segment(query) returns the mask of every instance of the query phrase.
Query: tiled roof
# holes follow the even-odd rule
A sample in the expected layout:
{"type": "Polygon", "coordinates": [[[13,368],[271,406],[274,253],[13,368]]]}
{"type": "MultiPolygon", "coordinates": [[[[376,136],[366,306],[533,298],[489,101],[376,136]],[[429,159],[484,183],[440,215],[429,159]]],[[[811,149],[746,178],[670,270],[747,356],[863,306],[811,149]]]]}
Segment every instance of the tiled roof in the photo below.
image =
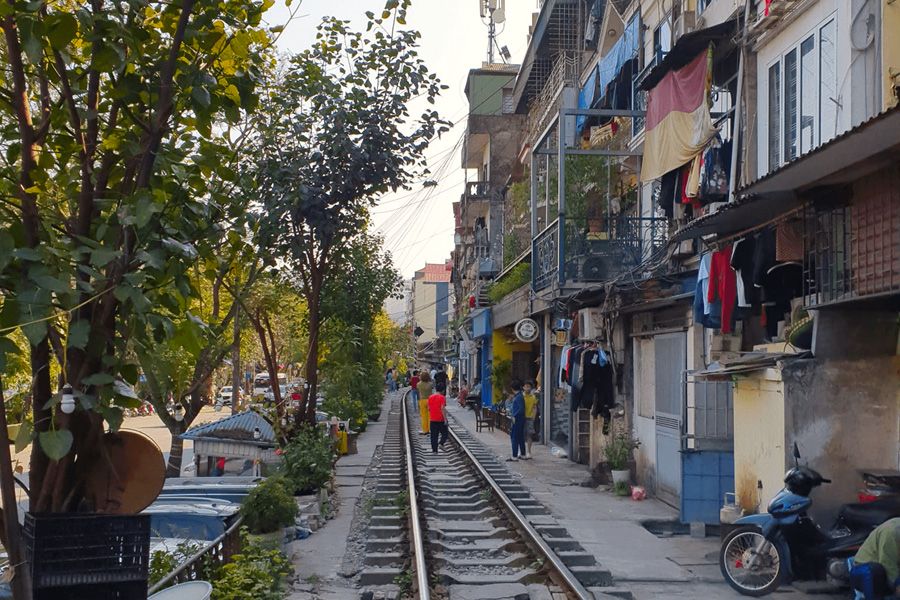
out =
{"type": "Polygon", "coordinates": [[[252,444],[270,446],[275,445],[275,433],[271,424],[261,415],[253,411],[246,411],[214,422],[193,427],[181,435],[182,439],[192,440],[205,439],[218,439],[240,441],[244,441],[252,444]],[[258,440],[254,440],[253,433],[255,428],[259,428],[261,435],[258,440]]]}
{"type": "Polygon", "coordinates": [[[440,264],[426,263],[424,268],[416,273],[417,277],[421,274],[421,275],[425,282],[432,283],[451,282],[452,266],[452,262],[448,260],[445,264],[440,264]]]}

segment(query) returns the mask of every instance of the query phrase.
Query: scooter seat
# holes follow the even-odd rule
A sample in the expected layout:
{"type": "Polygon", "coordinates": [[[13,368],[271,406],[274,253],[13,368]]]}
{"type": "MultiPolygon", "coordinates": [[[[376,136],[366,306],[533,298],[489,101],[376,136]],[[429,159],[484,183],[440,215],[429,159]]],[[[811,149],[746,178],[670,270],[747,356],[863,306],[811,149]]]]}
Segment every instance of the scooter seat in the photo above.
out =
{"type": "Polygon", "coordinates": [[[900,496],[889,496],[872,502],[864,503],[853,503],[844,505],[840,510],[839,517],[843,520],[848,523],[865,526],[875,527],[888,520],[895,517],[900,517],[900,496]]]}

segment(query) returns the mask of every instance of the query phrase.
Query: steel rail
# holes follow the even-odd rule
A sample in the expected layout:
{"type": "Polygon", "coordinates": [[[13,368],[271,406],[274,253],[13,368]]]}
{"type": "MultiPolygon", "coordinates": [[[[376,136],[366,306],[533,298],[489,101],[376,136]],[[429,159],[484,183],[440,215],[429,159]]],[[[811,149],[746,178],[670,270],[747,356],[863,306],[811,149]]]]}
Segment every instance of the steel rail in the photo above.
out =
{"type": "Polygon", "coordinates": [[[409,500],[412,543],[418,587],[418,593],[417,597],[421,600],[430,600],[430,590],[428,572],[426,563],[422,529],[416,493],[415,476],[412,454],[412,445],[410,437],[407,409],[408,393],[403,396],[401,403],[402,407],[402,425],[405,448],[408,496],[409,500]]]}
{"type": "Polygon", "coordinates": [[[556,573],[580,600],[594,600],[594,595],[586,589],[526,518],[469,449],[462,441],[454,430],[448,423],[449,432],[460,448],[468,457],[475,468],[491,489],[520,529],[540,551],[556,573]]]}

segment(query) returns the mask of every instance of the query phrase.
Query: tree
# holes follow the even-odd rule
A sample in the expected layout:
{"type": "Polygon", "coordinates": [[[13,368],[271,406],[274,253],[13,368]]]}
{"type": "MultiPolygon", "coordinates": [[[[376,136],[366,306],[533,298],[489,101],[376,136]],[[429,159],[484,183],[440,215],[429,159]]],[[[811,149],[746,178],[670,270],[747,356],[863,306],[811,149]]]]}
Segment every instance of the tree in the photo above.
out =
{"type": "MultiPolygon", "coordinates": [[[[188,301],[185,313],[169,315],[173,325],[170,335],[157,336],[149,335],[137,337],[132,346],[146,381],[144,385],[145,396],[171,434],[171,443],[166,476],[180,477],[184,444],[180,435],[185,432],[210,400],[211,378],[232,348],[231,326],[241,301],[256,281],[259,271],[259,261],[254,259],[252,249],[240,235],[232,235],[229,245],[219,245],[219,256],[198,263],[192,283],[197,293],[188,301]],[[226,281],[237,277],[244,283],[237,287],[226,287],[226,281]],[[170,401],[179,414],[170,413],[170,401]]],[[[232,402],[238,401],[234,394],[232,402]]]]}
{"type": "Polygon", "coordinates": [[[298,358],[297,341],[303,339],[302,327],[305,314],[305,306],[303,301],[277,273],[271,272],[265,275],[254,289],[248,301],[243,304],[247,317],[256,333],[269,377],[278,421],[285,415],[285,405],[277,379],[280,368],[281,360],[288,359],[290,363],[298,358]]]}
{"type": "Polygon", "coordinates": [[[344,419],[354,419],[358,424],[365,420],[367,414],[378,407],[381,399],[383,362],[376,327],[376,320],[383,311],[383,305],[386,299],[397,292],[401,280],[388,255],[381,249],[383,242],[381,237],[361,232],[347,244],[344,256],[345,263],[326,284],[324,292],[323,331],[322,374],[326,384],[326,403],[325,410],[344,419]]]}
{"type": "Polygon", "coordinates": [[[328,17],[319,27],[315,46],[292,58],[281,80],[273,84],[258,126],[258,161],[252,173],[268,220],[260,232],[267,247],[278,248],[286,280],[296,281],[308,307],[309,347],[306,358],[307,393],[300,418],[312,423],[315,419],[319,348],[323,318],[322,293],[337,264],[347,264],[344,255],[345,244],[366,227],[368,210],[383,193],[407,186],[424,168],[424,152],[431,139],[448,127],[430,108],[413,118],[409,112],[409,102],[420,96],[433,103],[442,86],[415,52],[418,32],[402,29],[409,0],[389,0],[379,18],[368,12],[367,34],[351,31],[346,22],[328,17]]]}
{"type": "MultiPolygon", "coordinates": [[[[104,421],[114,430],[120,425],[123,407],[134,405],[138,367],[128,349],[136,336],[153,335],[162,339],[175,327],[169,315],[181,313],[191,295],[190,267],[212,247],[200,248],[193,242],[210,234],[235,209],[223,192],[206,186],[211,173],[231,179],[222,132],[214,123],[239,120],[243,111],[256,108],[255,87],[265,68],[270,40],[260,21],[271,0],[221,3],[210,0],[167,2],[93,0],[83,3],[10,3],[2,13],[4,75],[0,76],[0,140],[4,150],[0,172],[0,285],[4,298],[0,327],[3,333],[20,329],[28,339],[34,403],[33,424],[37,439],[31,458],[31,511],[73,511],[84,499],[76,480],[98,457],[104,421]],[[73,386],[79,408],[69,415],[61,411],[50,373],[53,359],[63,367],[59,383],[73,386]]],[[[0,353],[14,352],[4,337],[0,339],[0,353]]]]}

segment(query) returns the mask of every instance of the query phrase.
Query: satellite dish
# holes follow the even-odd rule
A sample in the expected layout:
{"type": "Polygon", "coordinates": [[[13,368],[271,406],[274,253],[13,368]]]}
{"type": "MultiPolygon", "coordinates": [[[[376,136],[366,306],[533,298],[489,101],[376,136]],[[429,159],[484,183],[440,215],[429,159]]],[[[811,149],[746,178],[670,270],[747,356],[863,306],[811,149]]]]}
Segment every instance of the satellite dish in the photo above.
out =
{"type": "Polygon", "coordinates": [[[85,476],[85,498],[96,512],[111,514],[134,514],[143,510],[157,498],[164,484],[166,467],[162,453],[156,443],[146,435],[138,431],[121,430],[115,433],[107,433],[103,436],[98,457],[85,476]]]}

